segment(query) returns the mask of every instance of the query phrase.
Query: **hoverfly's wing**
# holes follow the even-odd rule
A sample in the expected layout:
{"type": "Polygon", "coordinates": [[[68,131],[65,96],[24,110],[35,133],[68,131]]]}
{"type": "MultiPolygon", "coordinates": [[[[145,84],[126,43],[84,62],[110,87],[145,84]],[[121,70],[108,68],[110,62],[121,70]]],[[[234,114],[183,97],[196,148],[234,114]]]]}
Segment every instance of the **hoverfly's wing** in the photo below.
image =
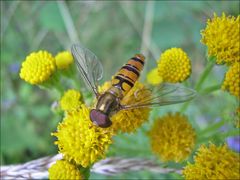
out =
{"type": "Polygon", "coordinates": [[[158,86],[151,89],[152,88],[147,88],[141,89],[138,91],[134,92],[135,99],[140,99],[130,104],[121,104],[120,110],[128,109],[138,108],[147,107],[154,107],[167,105],[180,103],[188,101],[192,99],[196,96],[196,92],[193,90],[189,88],[187,88],[181,85],[178,85],[166,83],[163,83],[158,86]]]}
{"type": "Polygon", "coordinates": [[[103,72],[103,68],[101,63],[98,59],[96,55],[88,49],[80,45],[76,44],[75,44],[71,46],[71,51],[78,69],[84,81],[88,88],[92,90],[95,94],[97,97],[99,94],[97,90],[97,82],[102,78],[103,72]]]}

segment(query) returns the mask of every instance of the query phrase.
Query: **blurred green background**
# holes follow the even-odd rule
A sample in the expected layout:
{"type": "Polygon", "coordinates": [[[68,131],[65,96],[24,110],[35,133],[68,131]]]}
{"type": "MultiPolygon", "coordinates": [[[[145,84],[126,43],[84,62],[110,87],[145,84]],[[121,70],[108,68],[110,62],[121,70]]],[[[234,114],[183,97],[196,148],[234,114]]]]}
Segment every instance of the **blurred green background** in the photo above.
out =
{"type": "MultiPolygon", "coordinates": [[[[116,2],[108,1],[32,1],[1,1],[1,165],[25,162],[37,158],[57,153],[57,148],[53,143],[54,139],[49,133],[56,130],[57,123],[62,119],[51,112],[51,105],[56,97],[54,93],[44,91],[35,86],[30,85],[20,79],[18,74],[21,63],[30,52],[41,50],[47,50],[55,55],[60,51],[70,49],[71,43],[80,42],[93,51],[102,61],[104,68],[104,80],[109,80],[114,73],[135,53],[142,51],[148,59],[141,80],[145,81],[146,73],[156,66],[156,61],[164,50],[173,47],[181,47],[187,52],[192,61],[192,74],[188,86],[193,87],[206,65],[206,48],[200,42],[201,36],[199,31],[205,27],[207,19],[213,16],[214,11],[220,16],[223,11],[227,14],[237,16],[239,12],[239,1],[168,1],[150,2],[120,1],[116,2]]],[[[225,92],[217,91],[209,95],[200,94],[191,104],[185,112],[194,127],[202,129],[222,118],[230,118],[237,106],[237,102],[234,97],[225,92]]],[[[159,115],[163,115],[170,111],[176,112],[184,105],[174,105],[154,109],[150,121],[133,134],[121,134],[115,138],[115,142],[110,149],[109,156],[135,157],[142,157],[150,159],[156,159],[151,153],[148,139],[144,132],[148,130],[154,118],[159,115]]],[[[208,86],[221,83],[226,70],[225,66],[215,66],[204,85],[208,86]]],[[[120,175],[115,178],[156,178],[161,176],[145,171],[120,175]]],[[[105,178],[105,176],[98,176],[92,173],[91,178],[105,178]]],[[[217,141],[224,142],[224,138],[217,141]]]]}

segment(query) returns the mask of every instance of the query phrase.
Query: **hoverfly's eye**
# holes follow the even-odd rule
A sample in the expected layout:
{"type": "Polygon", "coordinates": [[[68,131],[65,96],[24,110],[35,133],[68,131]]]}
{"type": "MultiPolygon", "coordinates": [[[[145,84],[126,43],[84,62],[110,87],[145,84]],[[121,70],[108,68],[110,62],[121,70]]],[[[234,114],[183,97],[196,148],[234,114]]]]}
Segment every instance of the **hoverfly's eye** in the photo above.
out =
{"type": "Polygon", "coordinates": [[[92,109],[90,112],[90,118],[93,123],[100,127],[105,128],[109,127],[112,123],[107,115],[100,111],[95,109],[92,109]]]}

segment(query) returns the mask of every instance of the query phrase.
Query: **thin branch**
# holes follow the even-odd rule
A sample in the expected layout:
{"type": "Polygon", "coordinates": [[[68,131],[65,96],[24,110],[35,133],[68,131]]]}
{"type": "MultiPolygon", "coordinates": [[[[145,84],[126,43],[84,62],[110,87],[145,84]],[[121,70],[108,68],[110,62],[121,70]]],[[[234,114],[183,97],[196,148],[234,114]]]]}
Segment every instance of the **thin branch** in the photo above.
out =
{"type": "MultiPolygon", "coordinates": [[[[94,164],[90,172],[111,176],[130,171],[136,171],[147,170],[154,173],[159,173],[163,174],[172,173],[176,173],[181,174],[181,169],[176,169],[164,167],[160,167],[160,165],[150,160],[143,159],[131,158],[126,159],[119,157],[111,157],[113,158],[108,158],[100,161],[94,164]]],[[[15,165],[1,166],[0,171],[1,179],[43,179],[48,177],[48,168],[58,160],[62,159],[62,155],[60,154],[50,157],[50,156],[31,161],[23,164],[15,165]]]]}
{"type": "Polygon", "coordinates": [[[222,84],[216,84],[218,85],[214,85],[206,88],[200,91],[201,94],[206,94],[211,93],[218,90],[222,90],[221,89],[222,84]]]}

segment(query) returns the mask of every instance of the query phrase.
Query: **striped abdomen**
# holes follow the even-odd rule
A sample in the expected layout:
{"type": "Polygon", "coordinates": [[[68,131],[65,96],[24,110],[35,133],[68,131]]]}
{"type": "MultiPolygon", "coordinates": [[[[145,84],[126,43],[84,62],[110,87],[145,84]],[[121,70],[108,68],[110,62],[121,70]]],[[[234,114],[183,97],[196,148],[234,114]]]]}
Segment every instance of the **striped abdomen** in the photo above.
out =
{"type": "Polygon", "coordinates": [[[128,63],[124,65],[114,77],[112,81],[112,86],[122,90],[122,92],[123,96],[127,94],[132,87],[133,87],[135,82],[136,82],[140,75],[141,70],[143,69],[145,57],[141,54],[137,54],[127,62],[128,63]]]}

